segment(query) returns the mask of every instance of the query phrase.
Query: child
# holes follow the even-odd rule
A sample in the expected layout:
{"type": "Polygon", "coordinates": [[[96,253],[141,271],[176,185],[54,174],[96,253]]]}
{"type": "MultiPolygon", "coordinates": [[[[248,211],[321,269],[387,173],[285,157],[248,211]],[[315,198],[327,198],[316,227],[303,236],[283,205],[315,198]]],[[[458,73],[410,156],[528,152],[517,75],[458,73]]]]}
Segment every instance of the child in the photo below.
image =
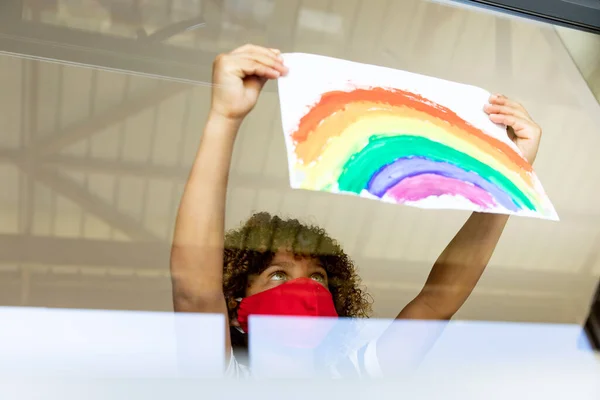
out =
{"type": "MultiPolygon", "coordinates": [[[[171,257],[174,305],[176,311],[218,313],[226,315],[227,327],[226,348],[230,371],[234,376],[244,372],[232,353],[232,347],[243,346],[247,343],[248,317],[253,314],[342,317],[368,317],[370,310],[370,297],[359,287],[360,281],[355,266],[339,245],[320,228],[301,224],[298,220],[284,220],[263,212],[252,216],[242,228],[225,234],[224,227],[226,191],[232,152],[239,128],[247,114],[253,109],[266,82],[286,75],[288,71],[278,50],[246,45],[226,54],[219,55],[214,63],[212,101],[210,112],[178,212],[171,257]]],[[[505,215],[474,213],[446,248],[434,265],[422,291],[398,313],[397,319],[434,320],[450,320],[473,291],[491,256],[508,219],[505,215]]],[[[531,164],[535,160],[542,131],[521,105],[500,95],[492,95],[484,110],[493,122],[507,125],[509,135],[531,164]]],[[[377,347],[366,348],[365,357],[377,360],[377,369],[392,371],[398,369],[398,362],[416,357],[431,345],[432,336],[425,333],[405,346],[391,345],[400,332],[393,327],[377,340],[377,347]]],[[[311,330],[303,345],[315,345],[322,337],[311,330]]],[[[353,362],[357,370],[365,369],[353,362]]],[[[365,359],[365,365],[374,363],[365,359]]]]}

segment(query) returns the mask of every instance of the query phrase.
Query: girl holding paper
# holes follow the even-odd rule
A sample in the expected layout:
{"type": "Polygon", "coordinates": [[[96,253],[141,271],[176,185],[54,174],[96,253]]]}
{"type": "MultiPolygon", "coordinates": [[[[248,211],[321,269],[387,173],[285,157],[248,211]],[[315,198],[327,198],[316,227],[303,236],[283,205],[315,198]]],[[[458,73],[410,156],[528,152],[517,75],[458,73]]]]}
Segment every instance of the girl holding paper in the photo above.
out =
{"type": "MultiPolygon", "coordinates": [[[[239,375],[243,373],[231,351],[233,345],[245,342],[250,314],[339,317],[368,317],[370,310],[370,298],[360,287],[360,279],[353,263],[337,243],[318,227],[302,225],[298,220],[286,220],[264,213],[256,214],[240,229],[226,233],[224,229],[226,191],[233,148],[242,121],[254,107],[266,82],[286,75],[288,71],[278,50],[247,45],[220,56],[214,61],[212,106],[178,212],[171,257],[174,306],[176,311],[218,313],[226,315],[227,327],[226,347],[231,375],[239,375]]],[[[397,319],[430,320],[449,320],[465,302],[475,287],[490,259],[508,219],[506,215],[474,213],[438,258],[421,292],[399,312],[397,319]]],[[[508,126],[509,135],[530,163],[535,160],[542,131],[521,105],[501,95],[493,95],[484,109],[493,122],[508,126]]],[[[436,337],[424,332],[417,344],[411,335],[411,342],[400,348],[392,343],[402,334],[393,327],[364,352],[365,365],[374,365],[367,357],[377,360],[377,370],[397,371],[399,360],[410,361],[421,356],[436,337]]],[[[313,332],[305,336],[303,346],[311,346],[323,337],[313,332]]],[[[370,373],[368,368],[355,365],[357,369],[370,373]]]]}

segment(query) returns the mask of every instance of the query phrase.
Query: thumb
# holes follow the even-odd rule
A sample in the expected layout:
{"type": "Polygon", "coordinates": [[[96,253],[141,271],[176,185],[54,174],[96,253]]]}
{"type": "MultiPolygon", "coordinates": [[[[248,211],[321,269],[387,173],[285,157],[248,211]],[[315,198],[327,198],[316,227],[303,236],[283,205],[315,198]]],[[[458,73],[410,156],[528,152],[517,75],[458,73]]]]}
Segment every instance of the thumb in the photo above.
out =
{"type": "Polygon", "coordinates": [[[528,138],[527,131],[528,125],[526,120],[520,117],[512,115],[500,114],[490,114],[490,118],[492,122],[505,125],[509,131],[509,135],[512,128],[512,133],[514,133],[516,137],[521,138],[528,138]]]}

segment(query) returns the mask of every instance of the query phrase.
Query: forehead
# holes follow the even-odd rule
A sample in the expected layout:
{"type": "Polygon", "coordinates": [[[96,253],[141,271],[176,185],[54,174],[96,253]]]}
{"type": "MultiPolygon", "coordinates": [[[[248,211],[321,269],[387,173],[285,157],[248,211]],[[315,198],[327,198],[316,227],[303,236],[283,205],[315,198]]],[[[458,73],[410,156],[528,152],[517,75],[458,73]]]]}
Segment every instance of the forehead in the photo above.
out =
{"type": "Polygon", "coordinates": [[[318,258],[314,257],[310,257],[297,255],[287,251],[277,251],[272,259],[272,263],[284,264],[280,266],[290,266],[288,267],[297,266],[308,266],[316,268],[322,267],[321,263],[318,258]]]}

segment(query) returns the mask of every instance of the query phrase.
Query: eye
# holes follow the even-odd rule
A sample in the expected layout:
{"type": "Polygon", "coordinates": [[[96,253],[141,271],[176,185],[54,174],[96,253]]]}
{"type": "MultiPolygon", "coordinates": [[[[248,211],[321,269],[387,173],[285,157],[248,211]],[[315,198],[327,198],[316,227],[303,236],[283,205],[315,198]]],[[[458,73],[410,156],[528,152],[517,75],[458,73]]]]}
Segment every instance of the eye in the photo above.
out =
{"type": "Polygon", "coordinates": [[[326,279],[325,275],[321,273],[315,273],[311,275],[311,279],[312,279],[320,283],[325,283],[326,279]]]}
{"type": "Polygon", "coordinates": [[[269,279],[275,281],[280,281],[287,280],[287,274],[283,271],[275,271],[270,275],[269,279]]]}

